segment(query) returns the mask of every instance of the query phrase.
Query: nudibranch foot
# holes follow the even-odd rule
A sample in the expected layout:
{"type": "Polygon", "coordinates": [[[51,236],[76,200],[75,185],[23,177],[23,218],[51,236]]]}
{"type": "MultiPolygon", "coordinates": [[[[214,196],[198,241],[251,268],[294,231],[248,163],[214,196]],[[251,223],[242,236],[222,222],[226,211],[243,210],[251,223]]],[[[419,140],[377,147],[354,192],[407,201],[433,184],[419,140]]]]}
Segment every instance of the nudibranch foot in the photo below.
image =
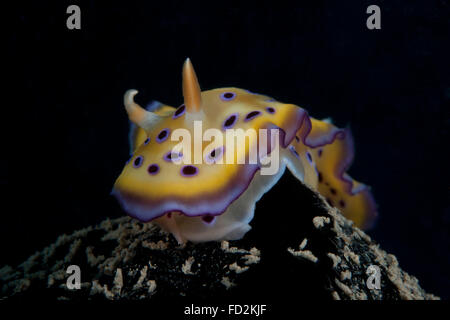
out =
{"type": "Polygon", "coordinates": [[[160,217],[153,220],[156,224],[160,226],[163,230],[168,232],[172,234],[179,244],[182,244],[186,242],[186,239],[182,236],[175,220],[174,213],[170,212],[160,217]]]}

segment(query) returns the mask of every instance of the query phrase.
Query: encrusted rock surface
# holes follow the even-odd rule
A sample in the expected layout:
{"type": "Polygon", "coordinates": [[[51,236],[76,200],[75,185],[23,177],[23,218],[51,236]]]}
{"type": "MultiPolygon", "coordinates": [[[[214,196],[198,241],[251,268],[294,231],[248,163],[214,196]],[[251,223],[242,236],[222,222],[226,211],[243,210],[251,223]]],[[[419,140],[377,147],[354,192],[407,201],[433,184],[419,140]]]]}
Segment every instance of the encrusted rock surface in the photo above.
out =
{"type": "Polygon", "coordinates": [[[15,268],[7,266],[0,269],[1,299],[27,298],[36,296],[62,300],[131,300],[185,297],[200,299],[237,299],[250,297],[268,300],[276,297],[296,299],[375,300],[440,299],[421,288],[417,279],[401,269],[395,256],[385,252],[366,234],[341,215],[338,210],[329,206],[321,196],[305,188],[303,195],[304,199],[309,199],[310,207],[303,208],[301,227],[287,237],[286,242],[276,240],[288,231],[275,228],[269,233],[252,233],[240,240],[180,245],[169,235],[150,223],[141,223],[128,217],[111,220],[107,219],[97,226],[79,230],[70,235],[62,235],[56,241],[15,268]],[[66,270],[69,265],[78,265],[81,270],[81,290],[69,290],[66,286],[67,277],[66,270]],[[381,289],[368,289],[366,283],[368,277],[367,268],[371,265],[379,266],[381,273],[381,289]]]}
{"type": "Polygon", "coordinates": [[[115,220],[105,220],[99,226],[86,228],[69,235],[61,235],[55,243],[32,256],[15,270],[8,266],[0,270],[3,296],[24,295],[38,293],[44,290],[47,295],[63,300],[84,297],[102,297],[113,300],[120,299],[145,299],[157,294],[167,296],[193,294],[206,295],[210,292],[233,287],[239,278],[239,274],[246,271],[260,260],[260,251],[256,248],[235,247],[226,241],[203,244],[188,244],[181,246],[169,235],[151,223],[143,224],[126,216],[115,220]],[[66,268],[71,264],[79,265],[81,272],[81,290],[69,290],[66,286],[66,268]]]}

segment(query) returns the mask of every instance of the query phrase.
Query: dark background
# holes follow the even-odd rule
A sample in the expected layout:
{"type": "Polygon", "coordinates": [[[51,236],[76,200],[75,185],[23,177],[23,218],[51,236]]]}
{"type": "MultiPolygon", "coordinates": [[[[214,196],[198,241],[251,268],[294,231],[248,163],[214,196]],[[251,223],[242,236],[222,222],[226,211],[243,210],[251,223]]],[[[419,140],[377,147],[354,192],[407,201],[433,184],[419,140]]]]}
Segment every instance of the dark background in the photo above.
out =
{"type": "MultiPolygon", "coordinates": [[[[57,236],[124,213],[109,193],[128,156],[128,121],[122,104],[123,94],[129,87],[140,90],[136,100],[143,105],[154,99],[176,106],[182,103],[181,82],[181,66],[186,57],[191,57],[203,90],[227,86],[240,87],[304,107],[315,118],[331,117],[339,127],[350,125],[355,138],[356,158],[349,174],[372,186],[380,214],[376,227],[368,233],[379,242],[382,248],[396,255],[402,267],[418,278],[425,290],[449,299],[450,275],[450,221],[448,168],[450,80],[449,55],[450,5],[448,1],[319,1],[286,2],[238,1],[216,2],[201,5],[195,2],[156,1],[152,3],[65,1],[21,3],[6,14],[14,18],[8,28],[5,50],[9,57],[5,62],[13,71],[7,78],[9,84],[2,115],[3,150],[1,160],[2,215],[0,231],[1,265],[20,263],[37,250],[53,242],[57,236]],[[373,3],[381,7],[381,30],[368,30],[366,8],[373,3]],[[68,30],[66,9],[72,3],[81,7],[81,30],[68,30]]],[[[281,181],[287,188],[294,188],[289,179],[281,181]]],[[[271,205],[278,208],[282,204],[273,199],[271,205]]],[[[295,199],[283,203],[292,205],[295,199]]]]}

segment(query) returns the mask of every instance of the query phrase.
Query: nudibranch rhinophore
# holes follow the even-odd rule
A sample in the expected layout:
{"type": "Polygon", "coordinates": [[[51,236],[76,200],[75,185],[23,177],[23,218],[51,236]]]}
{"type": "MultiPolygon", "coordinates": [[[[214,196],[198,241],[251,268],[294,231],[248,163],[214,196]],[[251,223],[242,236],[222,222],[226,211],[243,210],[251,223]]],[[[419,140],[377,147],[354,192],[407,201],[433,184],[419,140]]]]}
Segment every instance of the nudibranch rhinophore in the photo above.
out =
{"type": "Polygon", "coordinates": [[[124,102],[131,123],[130,140],[132,156],[116,181],[112,192],[126,212],[133,217],[145,222],[152,220],[165,230],[169,231],[181,243],[188,240],[195,242],[240,239],[251,228],[249,224],[253,217],[256,203],[281,177],[287,167],[297,179],[323,195],[331,206],[335,206],[358,226],[364,228],[370,227],[377,214],[374,200],[368,186],[354,180],[346,172],[352,162],[354,154],[352,137],[349,129],[339,129],[328,120],[318,120],[310,117],[305,110],[295,105],[282,103],[264,95],[233,87],[201,91],[192,63],[187,59],[183,66],[182,81],[184,103],[177,108],[154,102],[144,109],[133,100],[137,90],[130,90],[125,93],[124,102]],[[246,133],[244,140],[236,143],[237,135],[227,135],[233,131],[246,133]],[[279,161],[269,173],[263,171],[268,165],[268,157],[271,162],[279,161]],[[250,132],[267,132],[269,136],[262,134],[246,134],[250,132]],[[251,155],[257,149],[255,162],[251,155]]]}

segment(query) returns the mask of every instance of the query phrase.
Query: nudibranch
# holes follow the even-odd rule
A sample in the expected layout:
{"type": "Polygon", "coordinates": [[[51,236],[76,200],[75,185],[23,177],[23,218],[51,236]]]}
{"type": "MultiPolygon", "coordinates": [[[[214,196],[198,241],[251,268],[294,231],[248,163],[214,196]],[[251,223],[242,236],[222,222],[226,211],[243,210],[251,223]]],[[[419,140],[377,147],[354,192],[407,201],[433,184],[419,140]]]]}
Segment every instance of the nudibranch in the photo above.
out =
{"type": "Polygon", "coordinates": [[[112,193],[129,215],[144,222],[153,221],[170,233],[181,243],[187,241],[200,242],[204,241],[240,239],[251,228],[249,224],[254,215],[255,204],[281,177],[287,167],[297,179],[323,195],[331,206],[335,206],[358,226],[364,228],[370,227],[377,214],[374,200],[368,186],[352,179],[346,172],[352,162],[354,154],[352,137],[349,129],[339,129],[328,120],[318,120],[310,117],[304,109],[295,105],[282,103],[268,96],[233,87],[201,91],[192,63],[188,58],[183,66],[182,79],[184,102],[178,109],[155,101],[144,109],[133,100],[137,90],[129,90],[125,93],[124,102],[131,124],[130,136],[131,156],[115,183],[112,193]],[[245,132],[267,130],[269,136],[249,134],[237,148],[231,148],[237,136],[227,135],[230,130],[245,132]],[[274,172],[262,174],[268,163],[267,159],[276,153],[279,164],[274,172]],[[199,135],[198,128],[199,124],[202,129],[200,142],[188,139],[199,135]],[[250,160],[252,150],[258,150],[255,162],[250,160]],[[202,132],[212,132],[218,134],[205,137],[202,132]],[[189,147],[179,149],[180,141],[189,147]],[[217,139],[222,132],[224,139],[217,139]]]}

